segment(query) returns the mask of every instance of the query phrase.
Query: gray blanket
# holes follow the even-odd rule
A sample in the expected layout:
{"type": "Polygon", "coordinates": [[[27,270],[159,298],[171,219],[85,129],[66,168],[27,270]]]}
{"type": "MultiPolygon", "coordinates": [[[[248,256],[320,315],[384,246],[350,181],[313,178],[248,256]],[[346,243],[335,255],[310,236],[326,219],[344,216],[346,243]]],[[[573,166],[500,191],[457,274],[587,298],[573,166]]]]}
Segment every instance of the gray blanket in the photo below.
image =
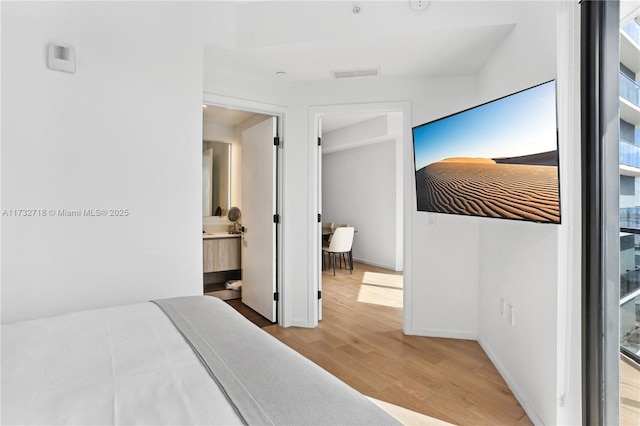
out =
{"type": "Polygon", "coordinates": [[[154,301],[169,317],[195,351],[245,423],[252,425],[272,424],[277,425],[384,425],[399,424],[397,421],[358,392],[254,325],[221,300],[206,296],[193,296],[154,301]]]}

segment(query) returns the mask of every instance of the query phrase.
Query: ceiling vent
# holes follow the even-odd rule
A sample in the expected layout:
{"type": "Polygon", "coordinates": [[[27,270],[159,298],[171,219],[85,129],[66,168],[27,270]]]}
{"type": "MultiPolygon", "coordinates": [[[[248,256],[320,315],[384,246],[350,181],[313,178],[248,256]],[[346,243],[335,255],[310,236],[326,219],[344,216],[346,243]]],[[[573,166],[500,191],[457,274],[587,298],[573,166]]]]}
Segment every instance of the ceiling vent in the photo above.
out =
{"type": "Polygon", "coordinates": [[[370,76],[379,76],[379,68],[366,68],[364,69],[340,70],[335,70],[331,71],[333,77],[337,79],[344,78],[363,77],[370,76]]]}

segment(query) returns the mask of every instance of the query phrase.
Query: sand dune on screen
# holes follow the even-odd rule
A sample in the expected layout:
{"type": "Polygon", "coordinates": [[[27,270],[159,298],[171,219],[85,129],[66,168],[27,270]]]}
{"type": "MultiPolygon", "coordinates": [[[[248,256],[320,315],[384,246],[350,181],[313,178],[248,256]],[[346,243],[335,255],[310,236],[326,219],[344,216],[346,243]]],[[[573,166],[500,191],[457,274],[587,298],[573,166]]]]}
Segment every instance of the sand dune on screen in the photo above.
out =
{"type": "Polygon", "coordinates": [[[559,223],[560,219],[558,185],[558,172],[556,166],[513,164],[496,164],[493,160],[483,161],[476,159],[465,160],[457,157],[454,161],[442,161],[430,164],[420,170],[416,174],[418,210],[445,213],[548,222],[559,223]]]}
{"type": "Polygon", "coordinates": [[[440,161],[444,163],[477,163],[492,164],[496,164],[495,160],[487,158],[473,157],[449,157],[451,158],[446,158],[440,161]]]}

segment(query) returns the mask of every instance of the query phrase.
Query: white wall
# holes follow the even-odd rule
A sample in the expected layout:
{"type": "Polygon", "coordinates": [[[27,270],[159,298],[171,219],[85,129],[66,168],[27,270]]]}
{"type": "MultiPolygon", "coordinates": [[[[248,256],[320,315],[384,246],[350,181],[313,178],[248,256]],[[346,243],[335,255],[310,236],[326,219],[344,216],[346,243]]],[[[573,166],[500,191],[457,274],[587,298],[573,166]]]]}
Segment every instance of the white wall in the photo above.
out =
{"type": "MultiPolygon", "coordinates": [[[[405,314],[404,331],[409,334],[469,338],[476,338],[478,317],[477,304],[477,228],[473,219],[462,220],[458,217],[446,216],[438,217],[436,223],[432,223],[428,214],[415,210],[415,193],[410,192],[404,197],[405,279],[411,281],[411,289],[405,288],[405,314]]],[[[369,103],[382,102],[389,99],[411,100],[412,109],[411,123],[415,125],[441,117],[473,105],[476,88],[474,77],[452,77],[427,79],[379,79],[354,81],[336,81],[308,88],[304,93],[312,105],[369,103]]],[[[410,131],[404,139],[404,173],[405,190],[415,184],[413,173],[411,136],[410,131]]]]}
{"type": "MultiPolygon", "coordinates": [[[[325,222],[345,223],[344,215],[350,216],[348,223],[358,225],[354,243],[356,260],[366,263],[398,271],[403,271],[403,175],[404,170],[402,126],[403,122],[402,112],[387,112],[374,118],[328,132],[323,132],[321,149],[323,165],[322,213],[325,222]],[[378,155],[381,149],[371,146],[380,143],[390,144],[383,156],[378,155]],[[344,190],[344,182],[349,182],[347,191],[344,190]],[[345,151],[356,149],[355,153],[345,151]],[[365,197],[363,191],[370,195],[365,197]]],[[[328,113],[322,116],[323,127],[332,120],[332,114],[328,113]]],[[[372,108],[385,109],[380,106],[368,105],[372,108]]],[[[336,116],[350,114],[345,112],[336,116]]]]}
{"type": "MultiPolygon", "coordinates": [[[[283,201],[284,257],[286,261],[283,268],[284,324],[288,326],[312,326],[314,322],[315,299],[313,289],[309,284],[314,278],[310,260],[311,239],[315,228],[317,211],[312,185],[315,168],[311,167],[317,147],[311,142],[312,131],[309,127],[309,107],[316,105],[366,104],[391,100],[412,100],[411,124],[419,124],[473,106],[476,98],[476,78],[467,76],[425,79],[415,78],[396,79],[381,77],[370,79],[336,80],[314,85],[291,83],[285,80],[269,79],[259,80],[249,78],[241,73],[232,74],[217,70],[213,58],[207,58],[205,72],[205,92],[218,95],[288,107],[284,129],[283,174],[284,178],[283,201]]],[[[427,214],[416,211],[414,197],[406,197],[405,202],[405,247],[411,246],[405,253],[412,252],[415,259],[405,259],[405,265],[414,264],[413,269],[405,272],[405,277],[414,274],[413,297],[404,307],[410,318],[405,323],[405,329],[409,334],[442,335],[453,337],[476,338],[478,329],[477,226],[473,219],[467,220],[449,216],[439,217],[436,224],[430,224],[427,214]]],[[[410,161],[412,149],[410,136],[405,138],[405,171],[414,168],[410,161]]],[[[413,185],[414,178],[411,172],[404,175],[406,185],[413,185]]],[[[215,55],[215,49],[208,49],[206,53],[215,55]]]]}
{"type": "Polygon", "coordinates": [[[353,255],[356,260],[394,270],[396,257],[395,206],[396,189],[395,180],[396,175],[395,164],[395,140],[391,140],[323,155],[323,222],[346,223],[357,228],[353,245],[353,255]]]}
{"type": "MultiPolygon", "coordinates": [[[[415,179],[413,159],[411,154],[405,165],[408,175],[405,176],[409,191],[405,196],[404,205],[409,217],[405,221],[406,252],[412,257],[404,261],[411,264],[411,295],[409,318],[405,317],[404,326],[405,333],[418,335],[470,339],[478,338],[478,228],[477,219],[450,215],[436,215],[417,211],[415,196],[415,179]]],[[[460,77],[455,79],[434,78],[424,87],[415,91],[412,97],[412,125],[416,126],[476,105],[477,82],[475,77],[460,77]]],[[[413,148],[410,143],[404,147],[410,154],[413,148]]]]}
{"type": "Polygon", "coordinates": [[[568,2],[530,2],[521,4],[520,13],[527,16],[514,30],[479,75],[479,94],[484,102],[557,77],[559,117],[562,224],[558,226],[485,220],[479,222],[479,341],[505,379],[531,419],[535,424],[580,424],[580,412],[579,266],[580,258],[579,221],[580,196],[579,165],[579,136],[576,126],[579,121],[577,50],[577,6],[568,2]],[[499,302],[501,298],[514,307],[515,323],[513,327],[499,312],[499,302]],[[558,33],[549,18],[558,15],[558,33]]]}
{"type": "Polygon", "coordinates": [[[234,126],[216,123],[203,122],[203,132],[202,139],[205,141],[215,141],[228,143],[233,144],[235,141],[235,131],[234,126]]]}
{"type": "MultiPolygon", "coordinates": [[[[385,141],[400,135],[401,131],[401,118],[398,113],[389,113],[361,122],[344,127],[328,132],[324,131],[322,135],[322,153],[327,154],[342,150],[354,148],[377,142],[385,141]]],[[[332,118],[328,116],[322,120],[324,124],[332,118]]]]}
{"type": "Polygon", "coordinates": [[[2,2],[2,209],[128,209],[129,215],[124,217],[2,217],[2,323],[78,310],[202,292],[201,211],[202,46],[193,28],[208,28],[193,6],[176,3],[82,2],[2,2]],[[63,43],[77,48],[77,74],[50,71],[46,68],[46,43],[63,43]]]}
{"type": "Polygon", "coordinates": [[[522,403],[535,411],[535,416],[529,411],[530,416],[534,421],[539,419],[545,424],[555,424],[556,355],[557,303],[557,227],[553,225],[542,225],[509,221],[485,220],[480,226],[479,240],[480,244],[479,274],[480,280],[480,320],[479,341],[514,392],[519,394],[522,403]],[[511,325],[508,317],[500,317],[499,302],[501,298],[512,307],[515,323],[511,325]]]}

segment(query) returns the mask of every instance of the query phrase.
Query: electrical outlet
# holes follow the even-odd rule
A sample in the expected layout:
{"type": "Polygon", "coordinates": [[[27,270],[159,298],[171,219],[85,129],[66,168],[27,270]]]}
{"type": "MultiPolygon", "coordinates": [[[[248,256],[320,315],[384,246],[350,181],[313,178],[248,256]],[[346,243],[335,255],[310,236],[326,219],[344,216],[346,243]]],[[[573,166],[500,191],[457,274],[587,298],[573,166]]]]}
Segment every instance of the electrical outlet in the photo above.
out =
{"type": "Polygon", "coordinates": [[[505,311],[505,300],[502,298],[500,298],[499,301],[499,309],[500,315],[503,319],[504,318],[506,314],[505,311]]]}
{"type": "Polygon", "coordinates": [[[559,397],[559,405],[560,407],[564,407],[566,404],[566,397],[563,395],[559,397]]]}

